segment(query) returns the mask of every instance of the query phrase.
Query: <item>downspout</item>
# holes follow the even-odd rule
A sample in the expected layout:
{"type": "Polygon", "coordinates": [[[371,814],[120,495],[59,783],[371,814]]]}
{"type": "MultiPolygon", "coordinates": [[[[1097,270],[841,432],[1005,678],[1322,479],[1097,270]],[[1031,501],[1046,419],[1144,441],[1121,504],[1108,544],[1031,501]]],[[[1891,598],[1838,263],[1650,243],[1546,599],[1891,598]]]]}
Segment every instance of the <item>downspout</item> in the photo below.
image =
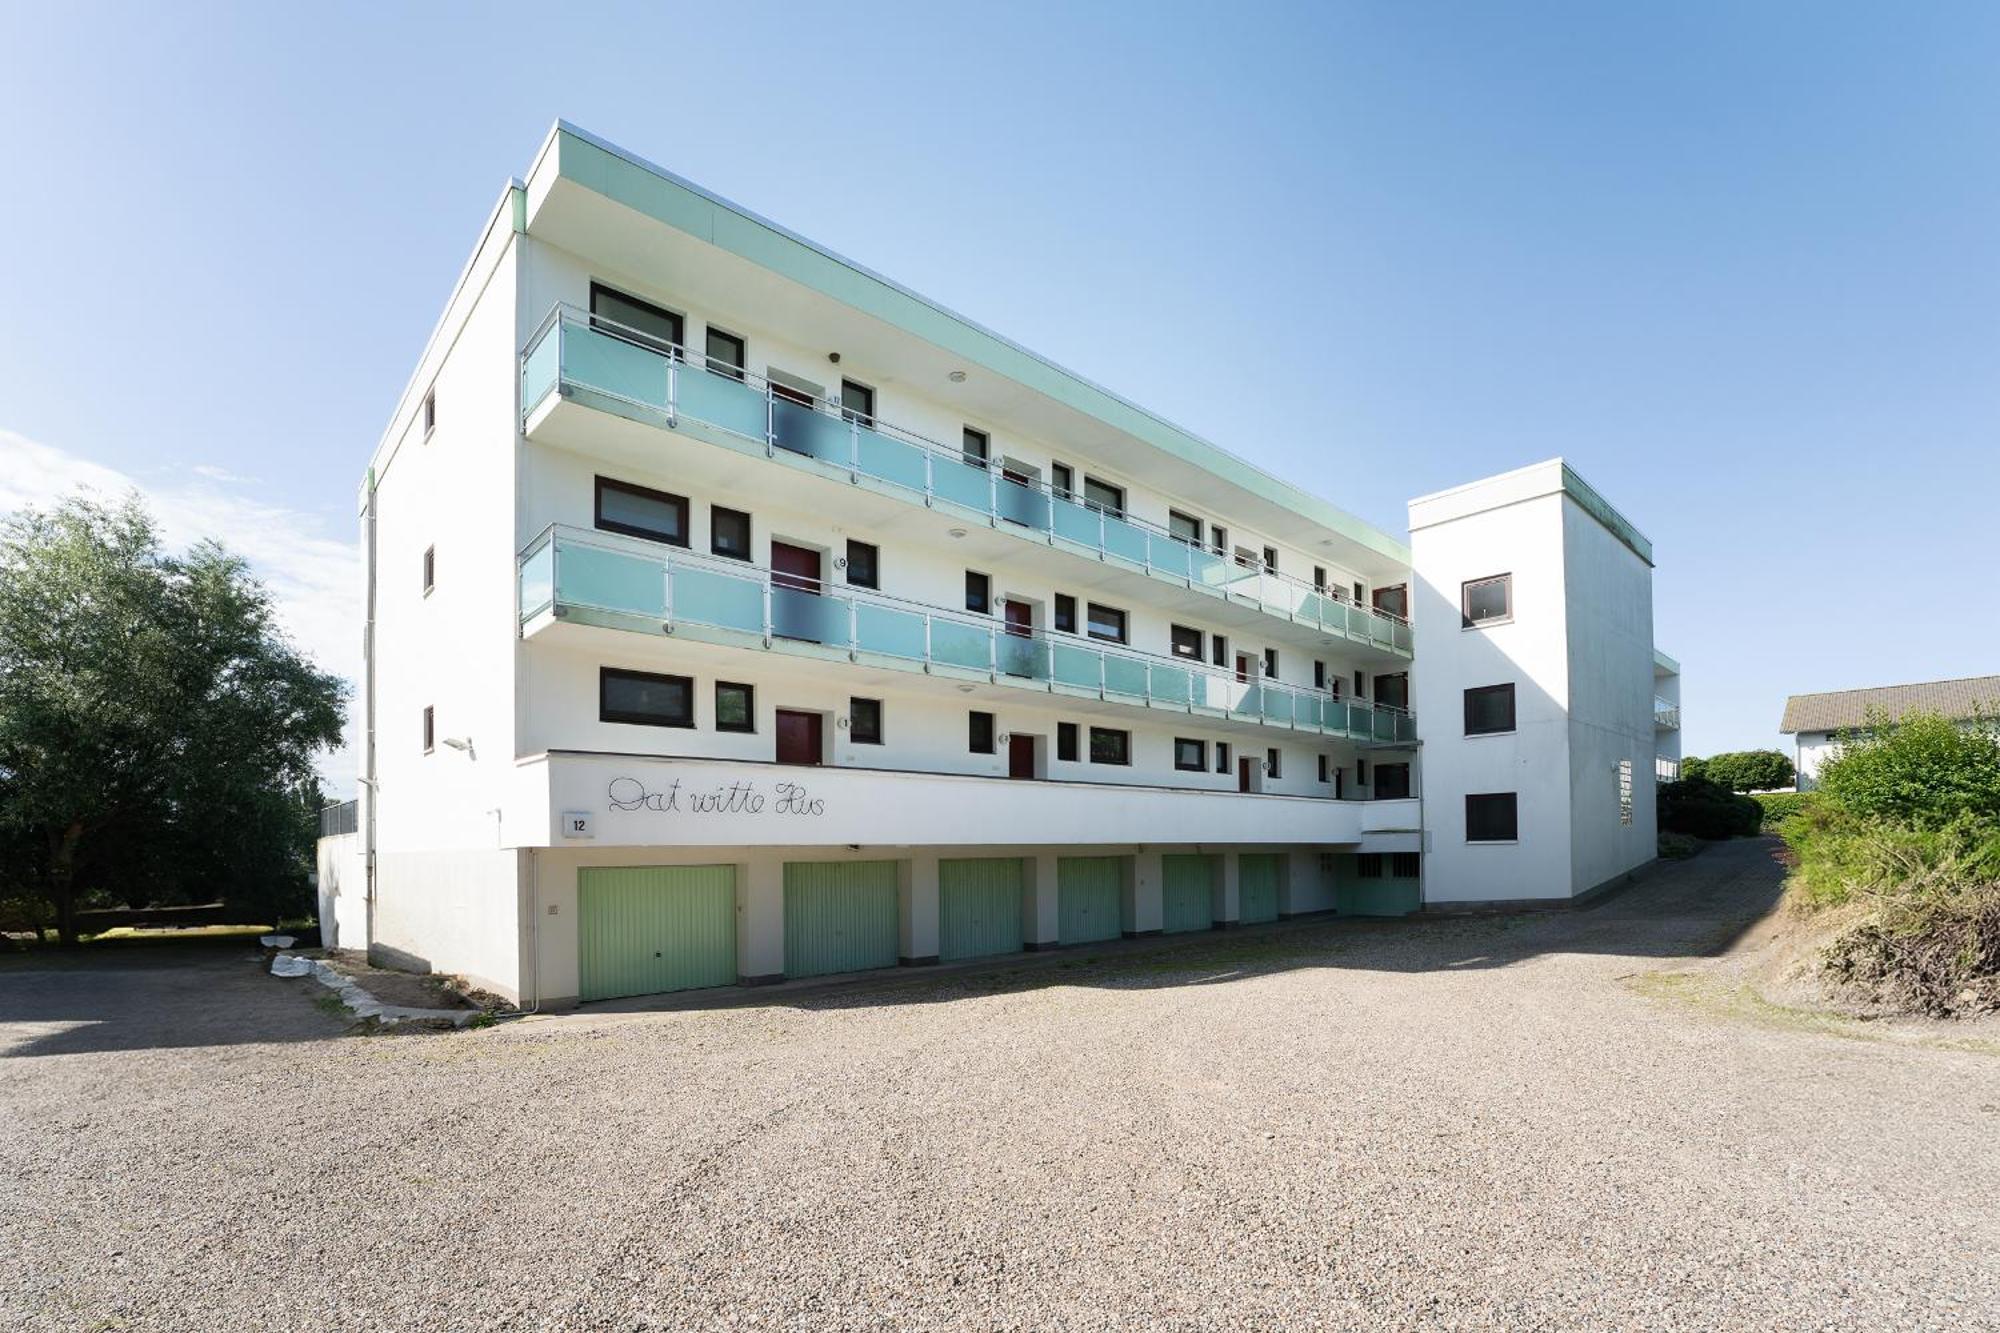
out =
{"type": "Polygon", "coordinates": [[[364,663],[362,762],[361,786],[365,813],[362,825],[365,894],[365,950],[372,956],[375,937],[377,870],[376,806],[380,795],[377,780],[376,729],[377,498],[375,469],[371,466],[367,473],[364,512],[365,588],[363,647],[364,663]]]}

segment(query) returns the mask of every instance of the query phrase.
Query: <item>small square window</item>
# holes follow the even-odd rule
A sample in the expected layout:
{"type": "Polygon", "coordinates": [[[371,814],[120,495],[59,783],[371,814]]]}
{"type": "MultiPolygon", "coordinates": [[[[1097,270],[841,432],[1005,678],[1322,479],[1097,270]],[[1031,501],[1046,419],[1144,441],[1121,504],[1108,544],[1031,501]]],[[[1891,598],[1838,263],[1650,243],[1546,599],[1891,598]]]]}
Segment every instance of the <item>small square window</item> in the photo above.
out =
{"type": "Polygon", "coordinates": [[[435,584],[435,545],[426,548],[423,554],[422,565],[422,593],[427,596],[433,591],[435,584]]]}
{"type": "Polygon", "coordinates": [[[882,706],[879,700],[855,697],[849,700],[849,732],[851,741],[856,744],[879,745],[883,743],[882,719],[882,706]]]}
{"type": "Polygon", "coordinates": [[[1123,644],[1127,642],[1127,617],[1124,611],[1091,603],[1087,607],[1088,622],[1087,627],[1089,636],[1096,639],[1123,644]]]}
{"type": "Polygon", "coordinates": [[[844,378],[841,385],[841,403],[843,414],[848,420],[853,421],[864,427],[872,428],[875,424],[875,392],[873,388],[844,378]]]}
{"type": "Polygon", "coordinates": [[[746,561],[751,559],[751,516],[747,513],[718,506],[711,506],[711,550],[715,555],[746,561]]]}
{"type": "Polygon", "coordinates": [[[1074,596],[1057,593],[1053,600],[1053,628],[1058,631],[1074,634],[1077,630],[1076,600],[1074,596]]]}
{"type": "Polygon", "coordinates": [[[1420,854],[1415,852],[1390,853],[1390,876],[1399,879],[1414,879],[1420,876],[1420,854]]]}
{"type": "Polygon", "coordinates": [[[692,678],[611,668],[600,668],[600,720],[605,722],[683,728],[693,728],[692,678]]]}
{"type": "Polygon", "coordinates": [[[1176,738],[1174,744],[1175,768],[1180,771],[1202,772],[1206,770],[1206,743],[1200,739],[1176,738]]]}
{"type": "Polygon", "coordinates": [[[982,572],[967,571],[965,578],[965,606],[967,610],[982,613],[991,613],[990,577],[982,572]]]}
{"type": "Polygon", "coordinates": [[[740,381],[744,380],[747,363],[747,345],[743,338],[726,332],[711,325],[706,330],[706,364],[709,371],[740,381]]]}
{"type": "Polygon", "coordinates": [[[1379,879],[1383,877],[1384,868],[1383,864],[1384,860],[1383,853],[1361,853],[1355,857],[1355,870],[1357,879],[1379,879]]]}
{"type": "Polygon", "coordinates": [[[1215,772],[1225,774],[1230,771],[1230,761],[1231,753],[1229,744],[1225,742],[1217,742],[1215,748],[1215,772]]]}
{"type": "Polygon", "coordinates": [[[971,466],[984,470],[988,466],[990,446],[990,439],[986,432],[968,426],[963,428],[962,445],[962,455],[964,462],[971,466]]]}
{"type": "Polygon", "coordinates": [[[715,685],[715,730],[723,732],[738,732],[751,733],[755,731],[754,687],[747,684],[719,681],[715,685]]]}
{"type": "Polygon", "coordinates": [[[1170,509],[1169,514],[1169,530],[1172,536],[1188,545],[1201,546],[1203,537],[1203,524],[1202,519],[1170,509]]]}
{"type": "Polygon", "coordinates": [[[1090,762],[1098,764],[1130,766],[1130,732],[1118,729],[1091,727],[1089,731],[1090,762]]]}
{"type": "Polygon", "coordinates": [[[846,548],[846,582],[853,586],[879,590],[879,550],[873,544],[849,539],[846,548]]]}
{"type": "Polygon", "coordinates": [[[1377,800],[1406,799],[1411,796],[1411,766],[1407,763],[1385,763],[1377,763],[1375,768],[1374,795],[1377,800]]]}
{"type": "Polygon", "coordinates": [[[435,389],[428,391],[423,401],[422,410],[422,426],[425,438],[428,439],[434,430],[436,422],[436,414],[435,389]]]}
{"type": "Polygon", "coordinates": [[[1271,748],[1267,750],[1266,765],[1266,774],[1273,779],[1281,778],[1281,751],[1277,748],[1271,748]]]}
{"type": "Polygon", "coordinates": [[[1468,794],[1465,797],[1466,842],[1511,842],[1518,841],[1517,793],[1468,794]]]}
{"type": "Polygon", "coordinates": [[[1171,653],[1177,657],[1187,658],[1199,662],[1202,658],[1202,633],[1197,629],[1173,624],[1170,628],[1171,653]]]}
{"type": "Polygon", "coordinates": [[[1466,628],[1505,622],[1511,619],[1511,573],[1464,582],[1462,586],[1462,626],[1466,628]]]}
{"type": "Polygon", "coordinates": [[[1468,736],[1508,733],[1516,730],[1515,689],[1513,682],[1497,685],[1465,689],[1463,694],[1464,734],[1468,736]]]}
{"type": "Polygon", "coordinates": [[[1122,488],[1086,475],[1084,483],[1084,501],[1087,506],[1116,518],[1124,517],[1125,493],[1122,488]]]}
{"type": "Polygon", "coordinates": [[[995,721],[993,713],[973,710],[969,713],[968,742],[970,752],[989,755],[995,753],[995,721]]]}
{"type": "Polygon", "coordinates": [[[433,752],[435,744],[435,729],[434,706],[425,706],[422,711],[422,744],[423,752],[427,754],[433,752]]]}
{"type": "Polygon", "coordinates": [[[1075,762],[1079,759],[1079,732],[1078,725],[1072,722],[1058,722],[1057,727],[1057,757],[1060,761],[1075,762]]]}
{"type": "Polygon", "coordinates": [[[1263,655],[1263,673],[1266,678],[1276,679],[1279,673],[1278,666],[1278,651],[1274,648],[1265,648],[1263,655]]]}

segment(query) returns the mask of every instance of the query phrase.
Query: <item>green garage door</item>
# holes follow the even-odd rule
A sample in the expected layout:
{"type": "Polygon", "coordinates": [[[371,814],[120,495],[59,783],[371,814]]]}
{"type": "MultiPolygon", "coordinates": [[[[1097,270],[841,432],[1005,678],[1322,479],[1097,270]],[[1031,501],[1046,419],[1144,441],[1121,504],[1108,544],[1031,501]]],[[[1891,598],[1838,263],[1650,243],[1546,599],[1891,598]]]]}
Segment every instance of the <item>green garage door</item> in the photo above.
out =
{"type": "Polygon", "coordinates": [[[898,875],[895,861],[858,861],[854,862],[792,862],[784,866],[785,976],[802,977],[897,966],[899,947],[898,875]]]}
{"type": "Polygon", "coordinates": [[[1208,930],[1213,926],[1213,886],[1216,870],[1215,857],[1208,855],[1178,854],[1163,856],[1163,929],[1166,934],[1208,930]]]}
{"type": "Polygon", "coordinates": [[[735,879],[734,866],[585,867],[578,870],[580,998],[585,1001],[733,984],[737,978],[735,879]]]}
{"type": "Polygon", "coordinates": [[[1059,943],[1068,944],[1115,939],[1121,935],[1122,857],[1065,857],[1058,860],[1059,922],[1059,943]]]}
{"type": "Polygon", "coordinates": [[[1023,948],[1023,867],[1020,858],[942,859],[939,864],[939,959],[950,960],[1020,952],[1023,948]]]}
{"type": "Polygon", "coordinates": [[[1239,859],[1239,890],[1240,922],[1247,924],[1276,921],[1279,910],[1280,854],[1242,854],[1239,859]]]}

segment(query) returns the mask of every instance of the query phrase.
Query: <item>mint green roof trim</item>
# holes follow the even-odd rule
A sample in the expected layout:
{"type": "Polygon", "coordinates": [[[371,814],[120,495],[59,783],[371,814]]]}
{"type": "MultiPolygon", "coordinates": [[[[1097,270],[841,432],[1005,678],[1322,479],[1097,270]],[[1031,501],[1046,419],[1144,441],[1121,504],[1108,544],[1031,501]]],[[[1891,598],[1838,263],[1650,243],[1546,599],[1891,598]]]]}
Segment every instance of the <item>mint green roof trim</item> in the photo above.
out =
{"type": "Polygon", "coordinates": [[[1580,506],[1650,566],[1654,564],[1652,543],[1600,494],[1577,474],[1566,461],[1562,465],[1563,488],[1580,506]]]}
{"type": "Polygon", "coordinates": [[[1663,651],[1656,649],[1654,656],[1655,666],[1664,670],[1670,674],[1677,675],[1681,674],[1681,667],[1678,661],[1663,651]]]}
{"type": "Polygon", "coordinates": [[[1411,559],[1408,546],[1369,524],[1062,367],[896,283],[561,120],[552,135],[560,175],[628,207],[779,274],[1088,415],[1403,566],[1411,559]]]}

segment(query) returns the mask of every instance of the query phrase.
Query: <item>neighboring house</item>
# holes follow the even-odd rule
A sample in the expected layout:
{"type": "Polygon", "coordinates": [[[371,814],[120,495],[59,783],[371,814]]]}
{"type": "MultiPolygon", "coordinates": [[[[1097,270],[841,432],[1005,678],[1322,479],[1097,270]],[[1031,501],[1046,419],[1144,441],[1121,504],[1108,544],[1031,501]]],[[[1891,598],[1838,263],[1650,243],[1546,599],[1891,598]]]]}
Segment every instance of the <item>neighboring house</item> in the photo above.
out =
{"type": "Polygon", "coordinates": [[[542,1004],[907,965],[1336,911],[1381,914],[1455,902],[1576,897],[1651,859],[1663,659],[1652,645],[1650,544],[1559,459],[1412,504],[1410,545],[897,285],[589,135],[560,124],[491,217],[368,467],[360,504],[368,574],[361,797],[354,840],[323,854],[338,942],[392,964],[459,972],[512,999],[542,1004]]]}
{"type": "Polygon", "coordinates": [[[1952,720],[1970,722],[1976,717],[2000,716],[2000,676],[1979,677],[1788,696],[1779,731],[1795,738],[1797,790],[1812,790],[1820,768],[1845,735],[1864,734],[1871,721],[1896,721],[1910,713],[1935,713],[1952,720]]]}

